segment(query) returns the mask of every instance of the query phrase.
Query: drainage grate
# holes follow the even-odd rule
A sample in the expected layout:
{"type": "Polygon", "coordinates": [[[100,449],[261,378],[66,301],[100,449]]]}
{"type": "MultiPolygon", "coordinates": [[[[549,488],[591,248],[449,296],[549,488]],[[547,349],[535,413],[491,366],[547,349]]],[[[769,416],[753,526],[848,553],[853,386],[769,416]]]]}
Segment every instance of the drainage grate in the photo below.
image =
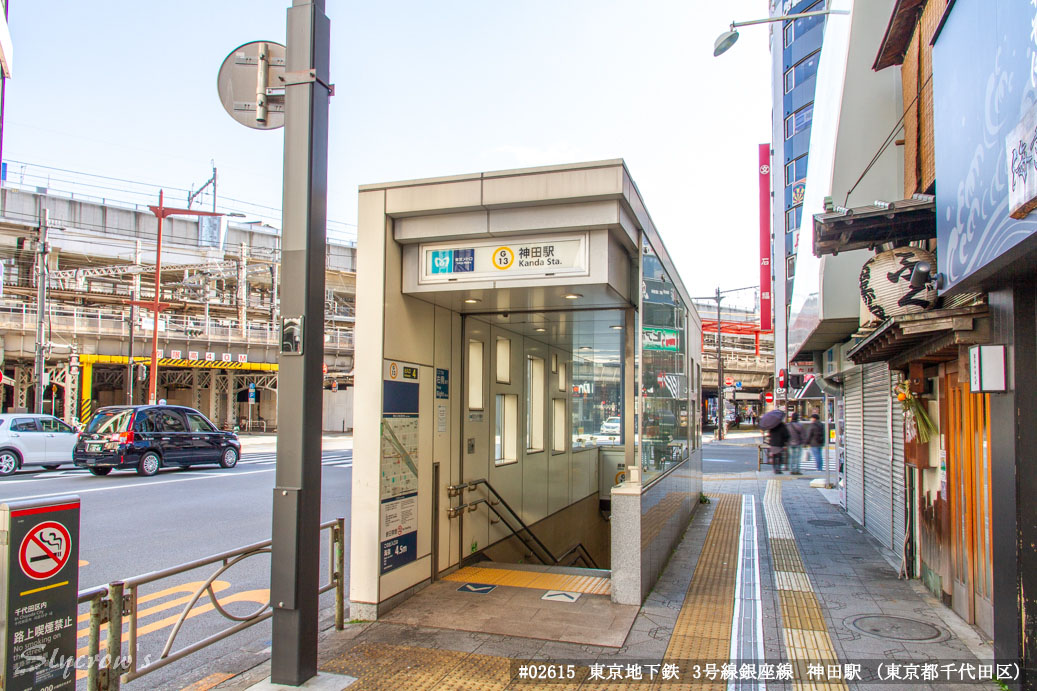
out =
{"type": "Polygon", "coordinates": [[[929,623],[904,617],[884,615],[860,615],[850,619],[845,622],[849,627],[865,634],[888,639],[907,641],[932,641],[946,637],[945,632],[940,628],[929,623]]]}
{"type": "Polygon", "coordinates": [[[843,521],[832,520],[824,519],[816,519],[807,521],[812,525],[822,527],[838,527],[846,525],[843,521]]]}

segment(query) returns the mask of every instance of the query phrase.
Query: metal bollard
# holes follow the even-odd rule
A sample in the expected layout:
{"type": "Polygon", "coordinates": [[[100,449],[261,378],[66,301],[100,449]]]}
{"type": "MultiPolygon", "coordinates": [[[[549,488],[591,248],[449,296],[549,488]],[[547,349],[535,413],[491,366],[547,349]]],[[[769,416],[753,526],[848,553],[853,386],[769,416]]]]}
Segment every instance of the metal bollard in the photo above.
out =
{"type": "Polygon", "coordinates": [[[88,645],[87,688],[91,691],[100,691],[107,688],[107,675],[103,678],[104,686],[99,686],[99,651],[100,627],[107,619],[108,600],[98,593],[91,598],[88,645]]]}
{"type": "Polygon", "coordinates": [[[335,628],[340,631],[344,629],[345,604],[344,551],[344,517],[339,517],[333,530],[334,541],[334,554],[336,578],[335,628]]]}

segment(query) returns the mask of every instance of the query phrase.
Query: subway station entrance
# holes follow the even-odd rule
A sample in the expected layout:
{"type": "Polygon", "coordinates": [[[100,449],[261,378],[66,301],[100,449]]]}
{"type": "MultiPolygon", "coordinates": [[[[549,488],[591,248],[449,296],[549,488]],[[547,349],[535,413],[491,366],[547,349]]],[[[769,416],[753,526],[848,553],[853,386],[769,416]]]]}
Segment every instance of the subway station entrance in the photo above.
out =
{"type": "Polygon", "coordinates": [[[534,613],[542,600],[585,604],[554,633],[545,618],[529,617],[530,636],[620,646],[633,618],[593,619],[594,602],[605,607],[641,605],[698,505],[701,489],[701,321],[622,160],[607,161],[363,186],[360,190],[358,244],[356,368],[350,574],[350,616],[359,619],[387,618],[448,628],[516,633],[509,605],[534,613]]]}

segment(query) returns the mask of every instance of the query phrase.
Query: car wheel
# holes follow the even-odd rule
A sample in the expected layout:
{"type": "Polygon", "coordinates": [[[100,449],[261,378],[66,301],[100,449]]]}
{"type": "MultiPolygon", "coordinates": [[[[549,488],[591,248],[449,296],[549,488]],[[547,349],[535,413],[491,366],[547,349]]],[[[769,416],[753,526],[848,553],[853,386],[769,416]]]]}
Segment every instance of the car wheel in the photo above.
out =
{"type": "Polygon", "coordinates": [[[18,468],[20,463],[18,455],[14,451],[6,450],[1,452],[0,453],[0,476],[8,476],[14,473],[18,468]]]}
{"type": "Polygon", "coordinates": [[[155,452],[146,452],[138,464],[137,471],[138,475],[146,477],[154,476],[158,471],[161,465],[160,457],[155,452]]]}
{"type": "Polygon", "coordinates": [[[223,452],[220,461],[220,466],[227,469],[232,468],[238,463],[238,453],[233,447],[228,447],[223,452]]]}
{"type": "Polygon", "coordinates": [[[111,467],[90,467],[88,469],[91,474],[97,476],[104,476],[108,475],[112,471],[111,467]]]}
{"type": "Polygon", "coordinates": [[[43,465],[42,467],[47,470],[52,470],[50,471],[57,470],[60,466],[60,464],[50,464],[48,465],[43,465]]]}

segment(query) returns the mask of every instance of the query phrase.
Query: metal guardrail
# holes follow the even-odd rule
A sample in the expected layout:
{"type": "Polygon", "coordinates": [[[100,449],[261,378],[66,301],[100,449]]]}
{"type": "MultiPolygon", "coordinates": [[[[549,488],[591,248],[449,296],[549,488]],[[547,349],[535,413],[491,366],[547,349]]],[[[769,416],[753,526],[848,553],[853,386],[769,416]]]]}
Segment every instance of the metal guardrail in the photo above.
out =
{"type": "MultiPolygon", "coordinates": [[[[210,340],[261,345],[275,345],[279,343],[279,331],[275,325],[263,322],[247,322],[243,331],[238,320],[172,315],[165,315],[160,318],[160,334],[167,338],[197,339],[204,338],[210,340]]],[[[85,308],[50,308],[47,315],[52,331],[129,338],[128,314],[85,308]]],[[[34,331],[36,327],[36,310],[32,304],[0,304],[0,329],[9,330],[34,331]]],[[[325,326],[325,348],[353,348],[353,328],[329,327],[325,326]]],[[[151,322],[148,320],[137,332],[140,337],[150,333],[151,322]]]]}
{"type": "MultiPolygon", "coordinates": [[[[272,540],[267,540],[164,569],[79,592],[79,604],[90,603],[87,684],[88,691],[118,691],[122,683],[132,681],[216,643],[271,617],[274,611],[269,600],[254,611],[244,615],[233,615],[220,603],[212,584],[230,568],[251,557],[271,552],[272,540]],[[165,642],[158,660],[140,665],[138,654],[139,622],[138,602],[142,586],[208,566],[217,567],[194,592],[180,613],[165,642]],[[233,622],[231,626],[174,651],[173,647],[184,625],[203,595],[207,595],[209,603],[221,616],[233,622]],[[100,630],[107,623],[106,655],[100,657],[100,630]],[[127,655],[123,655],[124,619],[127,625],[126,643],[127,655]]],[[[345,523],[343,517],[320,524],[320,530],[329,530],[329,581],[318,589],[319,595],[335,589],[335,629],[344,629],[345,605],[345,523]]]]}

